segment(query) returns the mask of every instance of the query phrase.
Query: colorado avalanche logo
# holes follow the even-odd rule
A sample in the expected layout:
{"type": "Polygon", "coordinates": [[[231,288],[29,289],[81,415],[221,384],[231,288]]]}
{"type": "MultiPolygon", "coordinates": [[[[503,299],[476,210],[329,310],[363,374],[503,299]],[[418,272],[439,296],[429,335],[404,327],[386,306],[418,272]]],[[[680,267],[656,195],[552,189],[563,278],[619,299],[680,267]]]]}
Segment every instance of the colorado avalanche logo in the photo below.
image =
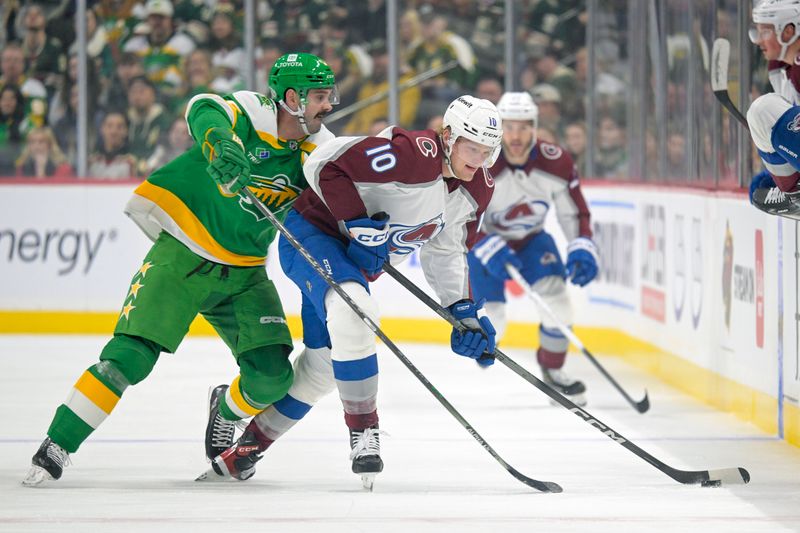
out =
{"type": "Polygon", "coordinates": [[[427,137],[421,136],[416,138],[417,146],[421,153],[426,157],[435,158],[438,152],[437,144],[431,139],[427,137]]]}
{"type": "Polygon", "coordinates": [[[444,226],[443,215],[440,215],[428,221],[415,226],[408,226],[400,224],[390,224],[390,252],[394,254],[403,255],[410,254],[440,233],[444,226]]]}
{"type": "Polygon", "coordinates": [[[543,157],[550,160],[556,160],[560,158],[563,154],[563,150],[559,146],[543,142],[540,142],[540,150],[543,157]]]}
{"type": "Polygon", "coordinates": [[[794,133],[796,133],[800,132],[800,113],[798,113],[787,126],[788,130],[794,133]]]}
{"type": "Polygon", "coordinates": [[[490,217],[491,224],[503,231],[522,231],[526,233],[543,226],[549,206],[546,202],[539,200],[530,200],[524,202],[512,205],[504,211],[492,213],[490,217]]]}

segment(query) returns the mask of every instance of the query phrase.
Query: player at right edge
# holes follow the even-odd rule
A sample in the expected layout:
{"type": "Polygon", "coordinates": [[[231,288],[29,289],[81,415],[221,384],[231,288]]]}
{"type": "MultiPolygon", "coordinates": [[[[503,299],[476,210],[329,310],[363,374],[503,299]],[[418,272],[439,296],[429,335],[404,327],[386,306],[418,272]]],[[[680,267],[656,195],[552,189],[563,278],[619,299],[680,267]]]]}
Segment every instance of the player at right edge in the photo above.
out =
{"type": "Polygon", "coordinates": [[[798,184],[800,175],[800,89],[800,0],[765,0],[753,8],[752,16],[755,27],[749,30],[750,41],[759,46],[768,62],[770,84],[775,92],[762,95],[754,101],[747,112],[747,121],[753,141],[766,169],[755,176],[750,184],[750,201],[756,208],[770,214],[800,219],[800,188],[798,184]]]}

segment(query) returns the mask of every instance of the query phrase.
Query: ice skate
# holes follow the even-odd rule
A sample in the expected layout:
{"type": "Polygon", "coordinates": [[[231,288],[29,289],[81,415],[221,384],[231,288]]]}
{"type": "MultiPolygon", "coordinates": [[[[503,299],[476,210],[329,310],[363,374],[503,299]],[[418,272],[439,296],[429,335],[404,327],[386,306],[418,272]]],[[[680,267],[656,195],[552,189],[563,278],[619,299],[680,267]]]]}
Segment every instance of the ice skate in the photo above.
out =
{"type": "Polygon", "coordinates": [[[237,426],[242,430],[245,424],[244,421],[230,421],[223,418],[220,413],[219,406],[221,401],[224,401],[225,395],[229,387],[223,384],[211,389],[209,395],[209,407],[208,420],[205,437],[206,458],[211,461],[233,445],[235,441],[235,433],[237,426]]]}
{"type": "Polygon", "coordinates": [[[574,403],[581,407],[585,406],[587,402],[585,393],[586,388],[583,382],[574,379],[567,375],[563,369],[550,369],[542,367],[542,371],[543,381],[552,388],[566,397],[574,403]]]}
{"type": "Polygon", "coordinates": [[[48,437],[43,441],[38,450],[32,459],[32,465],[27,475],[22,484],[26,486],[36,486],[48,480],[58,480],[62,476],[63,470],[66,466],[70,464],[69,453],[55,443],[48,437]]]}
{"type": "Polygon", "coordinates": [[[247,429],[235,444],[217,455],[212,462],[212,468],[198,477],[195,481],[221,481],[229,479],[234,479],[242,481],[247,480],[255,474],[255,464],[263,457],[259,454],[265,449],[259,442],[254,432],[247,429]]]}
{"type": "Polygon", "coordinates": [[[383,463],[380,457],[380,435],[382,433],[377,427],[360,430],[350,430],[350,438],[351,450],[350,457],[352,461],[352,471],[361,476],[362,482],[365,489],[372,491],[376,474],[382,471],[383,467],[383,463]]]}

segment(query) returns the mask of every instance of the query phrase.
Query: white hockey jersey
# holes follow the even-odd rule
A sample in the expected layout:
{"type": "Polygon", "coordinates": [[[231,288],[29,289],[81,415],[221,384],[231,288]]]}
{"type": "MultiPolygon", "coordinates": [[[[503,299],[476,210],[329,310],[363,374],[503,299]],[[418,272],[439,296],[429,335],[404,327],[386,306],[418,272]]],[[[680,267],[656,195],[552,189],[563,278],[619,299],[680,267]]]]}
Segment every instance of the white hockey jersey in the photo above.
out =
{"type": "Polygon", "coordinates": [[[580,188],[579,177],[570,155],[559,146],[543,142],[537,142],[532,149],[528,161],[522,166],[510,165],[503,154],[490,170],[495,182],[495,190],[490,203],[486,210],[481,228],[481,234],[496,234],[504,238],[513,249],[519,249],[533,236],[543,230],[546,215],[551,206],[555,206],[558,220],[566,237],[570,241],[578,237],[591,238],[590,214],[580,188]]]}
{"type": "Polygon", "coordinates": [[[408,131],[393,126],[375,137],[340,137],[321,146],[310,155],[304,166],[304,172],[310,187],[296,201],[294,208],[321,230],[346,242],[349,238],[343,222],[384,212],[389,215],[390,239],[390,264],[397,265],[418,249],[425,277],[445,307],[470,296],[466,254],[476,237],[480,216],[491,198],[493,181],[480,169],[469,183],[442,176],[442,146],[434,130],[408,131]]]}
{"type": "Polygon", "coordinates": [[[788,101],[793,105],[800,105],[800,65],[795,64],[790,65],[780,61],[769,61],[768,66],[769,72],[768,77],[774,91],[788,101]]]}

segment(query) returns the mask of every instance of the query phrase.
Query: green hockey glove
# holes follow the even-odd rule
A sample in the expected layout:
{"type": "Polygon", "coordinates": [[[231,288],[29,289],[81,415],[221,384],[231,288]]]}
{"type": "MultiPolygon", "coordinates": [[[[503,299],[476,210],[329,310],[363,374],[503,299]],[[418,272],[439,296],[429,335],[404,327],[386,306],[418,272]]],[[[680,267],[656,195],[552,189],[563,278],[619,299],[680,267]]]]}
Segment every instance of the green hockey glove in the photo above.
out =
{"type": "Polygon", "coordinates": [[[250,182],[250,164],[246,157],[242,142],[232,130],[225,128],[210,128],[206,133],[202,148],[202,153],[209,162],[207,171],[225,194],[236,194],[250,182]]]}

